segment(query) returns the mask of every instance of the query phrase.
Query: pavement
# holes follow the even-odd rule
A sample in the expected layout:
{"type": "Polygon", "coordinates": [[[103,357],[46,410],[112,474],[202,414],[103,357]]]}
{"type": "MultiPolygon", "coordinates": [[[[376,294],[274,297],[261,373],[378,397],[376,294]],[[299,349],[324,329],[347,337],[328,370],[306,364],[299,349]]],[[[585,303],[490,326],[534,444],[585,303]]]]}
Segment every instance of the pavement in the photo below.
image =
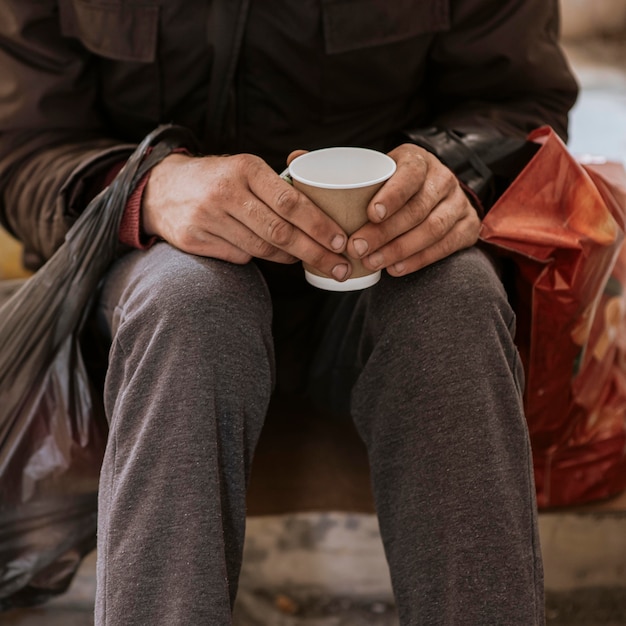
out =
{"type": "MultiPolygon", "coordinates": [[[[389,577],[375,515],[332,512],[317,512],[253,517],[249,519],[239,593],[233,621],[233,626],[398,626],[389,577]]],[[[626,619],[626,498],[621,497],[618,506],[592,507],[576,512],[540,515],[540,531],[544,554],[546,581],[546,626],[625,626],[626,619]]],[[[68,592],[42,607],[8,612],[0,617],[2,626],[92,626],[96,554],[92,553],[84,561],[68,592]]]]}

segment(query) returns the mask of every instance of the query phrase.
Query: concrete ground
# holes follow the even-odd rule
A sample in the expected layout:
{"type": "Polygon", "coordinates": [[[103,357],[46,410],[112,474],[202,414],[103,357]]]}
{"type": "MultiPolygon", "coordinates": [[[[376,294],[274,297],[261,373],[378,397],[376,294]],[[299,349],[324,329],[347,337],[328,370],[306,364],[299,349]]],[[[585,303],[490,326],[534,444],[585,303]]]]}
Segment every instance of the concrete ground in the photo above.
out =
{"type": "MultiPolygon", "coordinates": [[[[372,514],[328,513],[306,513],[250,517],[240,592],[235,618],[235,626],[397,626],[388,576],[375,518],[372,514]]],[[[546,572],[548,626],[626,626],[626,494],[611,502],[575,511],[542,514],[540,522],[546,572]]],[[[587,41],[583,44],[567,44],[566,50],[583,88],[580,99],[572,114],[570,150],[576,154],[626,161],[626,43],[587,41]]],[[[91,626],[95,585],[95,554],[91,554],[84,562],[69,591],[41,608],[14,611],[0,615],[2,626],[91,626]]]]}
{"type": "MultiPolygon", "coordinates": [[[[321,513],[320,512],[252,517],[249,522],[239,594],[233,626],[398,626],[387,569],[375,517],[371,514],[321,513]]],[[[585,511],[541,515],[540,529],[544,555],[547,593],[546,602],[547,626],[625,626],[626,619],[626,498],[622,497],[603,510],[593,507],[585,511]]],[[[93,626],[93,599],[95,591],[95,554],[91,553],[84,562],[69,591],[43,607],[10,612],[1,616],[0,623],[6,626],[93,626]]]]}

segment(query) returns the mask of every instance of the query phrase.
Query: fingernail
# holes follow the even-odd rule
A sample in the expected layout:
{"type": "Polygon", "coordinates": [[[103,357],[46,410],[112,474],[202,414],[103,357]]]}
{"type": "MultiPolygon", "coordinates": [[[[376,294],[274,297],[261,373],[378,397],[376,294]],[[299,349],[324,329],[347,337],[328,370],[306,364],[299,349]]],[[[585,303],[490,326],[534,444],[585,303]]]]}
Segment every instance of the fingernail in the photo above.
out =
{"type": "Polygon", "coordinates": [[[334,236],[331,242],[331,247],[332,249],[337,251],[342,249],[345,243],[345,237],[339,234],[334,236]]]}
{"type": "Polygon", "coordinates": [[[395,272],[396,272],[400,274],[404,272],[405,270],[405,265],[403,262],[399,262],[393,265],[395,272]]]}
{"type": "Polygon", "coordinates": [[[374,206],[375,211],[377,215],[381,220],[385,218],[387,211],[386,207],[382,204],[377,202],[374,206]]]}
{"type": "Polygon", "coordinates": [[[371,264],[374,268],[376,268],[384,264],[384,258],[382,254],[377,252],[368,257],[371,264]]]}
{"type": "Polygon", "coordinates": [[[335,279],[340,281],[345,278],[349,270],[348,265],[344,264],[338,264],[333,268],[331,273],[335,279]]]}
{"type": "Polygon", "coordinates": [[[361,238],[353,240],[353,245],[355,250],[360,257],[367,253],[369,247],[367,241],[361,238]]]}

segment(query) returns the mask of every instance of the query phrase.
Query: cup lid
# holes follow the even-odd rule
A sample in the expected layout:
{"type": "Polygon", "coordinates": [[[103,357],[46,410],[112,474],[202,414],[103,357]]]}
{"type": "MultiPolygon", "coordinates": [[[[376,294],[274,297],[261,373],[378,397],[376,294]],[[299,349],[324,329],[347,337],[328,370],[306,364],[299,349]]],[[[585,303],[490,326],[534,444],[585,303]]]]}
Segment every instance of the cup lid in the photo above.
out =
{"type": "Polygon", "coordinates": [[[386,154],[373,149],[356,147],[343,147],[339,146],[314,150],[296,157],[290,164],[287,170],[292,179],[309,186],[330,189],[352,189],[371,186],[388,180],[395,172],[397,166],[395,161],[386,154]]]}

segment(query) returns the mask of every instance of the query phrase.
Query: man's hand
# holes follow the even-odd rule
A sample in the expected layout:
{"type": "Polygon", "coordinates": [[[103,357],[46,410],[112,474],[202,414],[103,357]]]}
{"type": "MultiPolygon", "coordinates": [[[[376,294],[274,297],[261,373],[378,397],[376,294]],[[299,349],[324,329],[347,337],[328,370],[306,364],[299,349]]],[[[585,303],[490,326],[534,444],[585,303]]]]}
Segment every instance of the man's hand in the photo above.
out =
{"type": "Polygon", "coordinates": [[[340,227],[305,196],[283,180],[260,158],[246,154],[222,157],[214,156],[197,158],[172,153],[152,170],[144,195],[142,207],[142,228],[147,235],[155,235],[186,252],[242,264],[256,257],[283,263],[293,263],[299,259],[340,281],[348,278],[351,271],[350,263],[340,253],[345,250],[347,237],[340,227]]]}
{"type": "Polygon", "coordinates": [[[386,268],[390,275],[399,276],[410,273],[447,256],[460,249],[472,246],[477,241],[481,222],[476,211],[467,198],[453,173],[432,154],[412,144],[405,144],[392,151],[390,155],[397,163],[396,173],[389,179],[372,200],[368,208],[369,222],[351,236],[347,248],[347,253],[354,258],[361,258],[366,267],[373,270],[386,268]]]}

